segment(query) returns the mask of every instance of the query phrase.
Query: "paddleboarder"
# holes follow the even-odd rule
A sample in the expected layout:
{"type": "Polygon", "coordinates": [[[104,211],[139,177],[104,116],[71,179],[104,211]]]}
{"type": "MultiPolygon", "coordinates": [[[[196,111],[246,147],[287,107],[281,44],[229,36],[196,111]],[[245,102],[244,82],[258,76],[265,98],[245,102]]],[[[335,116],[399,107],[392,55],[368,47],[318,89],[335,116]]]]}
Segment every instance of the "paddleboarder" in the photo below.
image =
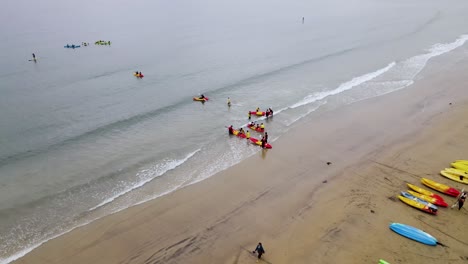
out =
{"type": "Polygon", "coordinates": [[[36,56],[33,52],[32,54],[33,60],[36,60],[36,56]]]}
{"type": "Polygon", "coordinates": [[[261,257],[265,252],[264,248],[263,247],[261,242],[259,242],[255,249],[252,253],[255,254],[256,251],[258,255],[257,263],[258,262],[260,262],[258,261],[262,258],[261,257]]]}

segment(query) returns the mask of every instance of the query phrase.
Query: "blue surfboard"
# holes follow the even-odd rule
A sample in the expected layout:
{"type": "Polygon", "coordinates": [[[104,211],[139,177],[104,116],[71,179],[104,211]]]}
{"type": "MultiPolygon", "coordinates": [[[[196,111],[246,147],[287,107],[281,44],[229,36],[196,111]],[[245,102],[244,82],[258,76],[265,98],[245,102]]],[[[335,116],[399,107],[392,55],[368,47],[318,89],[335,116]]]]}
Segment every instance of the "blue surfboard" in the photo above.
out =
{"type": "Polygon", "coordinates": [[[436,212],[438,209],[438,207],[437,206],[433,204],[423,200],[410,194],[411,193],[401,191],[401,195],[409,199],[411,199],[423,204],[435,210],[436,212]]]}
{"type": "Polygon", "coordinates": [[[435,238],[429,234],[421,230],[411,226],[399,223],[392,223],[389,227],[391,230],[399,234],[408,238],[427,245],[436,246],[438,242],[436,238],[435,238]]]}

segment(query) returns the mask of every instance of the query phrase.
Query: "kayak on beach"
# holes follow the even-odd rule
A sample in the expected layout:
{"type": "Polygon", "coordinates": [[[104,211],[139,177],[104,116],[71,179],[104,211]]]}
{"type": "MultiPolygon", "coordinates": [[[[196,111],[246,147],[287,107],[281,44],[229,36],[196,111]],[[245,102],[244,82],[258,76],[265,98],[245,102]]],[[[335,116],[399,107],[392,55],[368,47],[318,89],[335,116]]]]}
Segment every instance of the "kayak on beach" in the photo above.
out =
{"type": "Polygon", "coordinates": [[[444,193],[450,196],[456,197],[461,193],[456,189],[451,187],[425,178],[422,178],[421,181],[422,184],[426,185],[426,186],[442,193],[444,193]]]}
{"type": "Polygon", "coordinates": [[[468,164],[460,162],[453,162],[455,163],[451,163],[452,167],[453,167],[460,170],[467,171],[468,173],[468,164]]]}
{"type": "Polygon", "coordinates": [[[434,198],[438,199],[436,200],[444,201],[443,197],[440,196],[432,192],[422,188],[409,183],[407,183],[407,186],[411,189],[421,194],[434,198]]]}
{"type": "Polygon", "coordinates": [[[389,228],[396,233],[408,238],[427,245],[436,246],[438,242],[436,238],[429,234],[421,230],[411,226],[399,223],[393,223],[389,225],[389,228]]]}
{"type": "MultiPolygon", "coordinates": [[[[252,138],[251,136],[250,141],[254,144],[255,144],[259,146],[262,146],[262,144],[261,140],[259,140],[255,138],[252,138]]],[[[265,148],[270,149],[273,147],[268,143],[266,143],[265,146],[265,148]]]]}
{"type": "Polygon", "coordinates": [[[431,209],[435,211],[439,210],[437,209],[439,208],[435,205],[429,202],[419,198],[407,192],[401,191],[401,195],[407,198],[417,202],[423,204],[427,206],[431,209]]]}
{"type": "Polygon", "coordinates": [[[468,173],[465,172],[461,170],[449,168],[446,169],[441,171],[440,170],[440,174],[445,177],[451,180],[462,183],[467,184],[468,184],[468,173]]]}
{"type": "Polygon", "coordinates": [[[431,197],[427,195],[419,193],[414,191],[408,190],[407,192],[415,197],[416,197],[423,200],[435,205],[444,207],[448,207],[448,204],[443,200],[438,199],[434,197],[431,197]]]}
{"type": "Polygon", "coordinates": [[[463,164],[468,165],[468,160],[457,160],[453,162],[455,163],[459,163],[463,164]]]}
{"type": "Polygon", "coordinates": [[[438,212],[431,207],[430,207],[424,204],[409,198],[399,195],[398,198],[404,203],[427,213],[435,215],[438,212]]]}

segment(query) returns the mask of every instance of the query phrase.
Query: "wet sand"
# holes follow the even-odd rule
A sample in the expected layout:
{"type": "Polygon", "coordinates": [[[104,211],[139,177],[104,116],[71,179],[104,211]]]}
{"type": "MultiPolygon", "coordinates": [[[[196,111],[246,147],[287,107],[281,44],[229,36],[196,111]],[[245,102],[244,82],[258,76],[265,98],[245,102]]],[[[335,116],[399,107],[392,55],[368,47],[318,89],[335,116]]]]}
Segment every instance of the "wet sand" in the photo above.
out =
{"type": "MultiPolygon", "coordinates": [[[[301,124],[296,126],[285,136],[274,142],[272,150],[264,151],[209,179],[157,199],[106,217],[45,243],[14,263],[255,263],[255,258],[251,252],[259,241],[263,242],[266,252],[262,263],[377,263],[380,257],[392,263],[464,263],[468,262],[468,231],[466,223],[468,213],[465,207],[461,210],[441,208],[437,216],[428,215],[402,203],[396,198],[399,191],[406,190],[406,181],[421,186],[418,179],[425,177],[462,189],[463,185],[440,176],[438,172],[456,159],[468,159],[468,61],[463,51],[439,58],[426,68],[424,74],[428,77],[418,81],[411,87],[384,96],[363,101],[321,114],[312,114],[301,124]],[[427,231],[448,247],[430,247],[402,237],[389,230],[388,225],[393,222],[405,223],[427,231]]],[[[442,195],[450,205],[455,199],[442,195]]]]}

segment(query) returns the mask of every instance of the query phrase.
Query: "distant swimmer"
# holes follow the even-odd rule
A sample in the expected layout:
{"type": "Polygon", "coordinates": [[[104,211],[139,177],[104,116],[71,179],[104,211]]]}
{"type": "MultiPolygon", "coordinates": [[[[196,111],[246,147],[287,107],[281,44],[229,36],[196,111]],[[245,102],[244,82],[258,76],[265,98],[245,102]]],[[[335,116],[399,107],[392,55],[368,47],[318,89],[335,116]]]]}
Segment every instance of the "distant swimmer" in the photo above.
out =
{"type": "Polygon", "coordinates": [[[305,18],[303,16],[302,20],[302,24],[304,24],[304,22],[305,18]]]}
{"type": "Polygon", "coordinates": [[[232,106],[231,105],[231,101],[229,97],[228,96],[227,103],[228,107],[232,106]]]}

